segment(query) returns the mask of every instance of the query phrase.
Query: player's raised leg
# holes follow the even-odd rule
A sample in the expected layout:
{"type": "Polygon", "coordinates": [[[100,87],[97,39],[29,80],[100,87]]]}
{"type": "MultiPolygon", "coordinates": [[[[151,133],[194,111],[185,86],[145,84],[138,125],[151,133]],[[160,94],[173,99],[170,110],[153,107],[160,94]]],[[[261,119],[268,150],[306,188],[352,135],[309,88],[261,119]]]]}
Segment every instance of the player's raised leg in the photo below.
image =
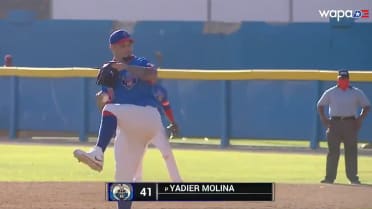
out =
{"type": "Polygon", "coordinates": [[[107,147],[110,141],[116,130],[117,126],[117,119],[114,113],[112,112],[113,110],[109,111],[104,108],[102,112],[101,121],[100,125],[98,138],[97,143],[90,151],[86,152],[77,148],[74,152],[74,156],[80,161],[87,165],[92,169],[98,171],[102,171],[103,167],[104,157],[103,153],[107,147]]]}

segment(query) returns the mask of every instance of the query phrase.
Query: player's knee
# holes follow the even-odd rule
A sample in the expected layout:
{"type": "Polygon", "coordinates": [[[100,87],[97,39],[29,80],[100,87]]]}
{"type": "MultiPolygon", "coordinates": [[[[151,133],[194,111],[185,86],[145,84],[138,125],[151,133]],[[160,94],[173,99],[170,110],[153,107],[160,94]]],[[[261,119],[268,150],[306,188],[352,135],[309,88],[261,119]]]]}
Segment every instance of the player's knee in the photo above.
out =
{"type": "Polygon", "coordinates": [[[103,105],[102,113],[104,111],[106,111],[112,112],[110,105],[111,104],[107,104],[103,105]]]}
{"type": "Polygon", "coordinates": [[[102,114],[103,117],[108,116],[114,116],[115,118],[115,116],[112,112],[105,110],[104,111],[103,109],[102,114]]]}
{"type": "Polygon", "coordinates": [[[163,154],[163,159],[166,160],[170,158],[170,154],[163,154]]]}
{"type": "Polygon", "coordinates": [[[113,109],[110,104],[107,104],[103,107],[102,112],[102,116],[115,116],[113,109]]]}

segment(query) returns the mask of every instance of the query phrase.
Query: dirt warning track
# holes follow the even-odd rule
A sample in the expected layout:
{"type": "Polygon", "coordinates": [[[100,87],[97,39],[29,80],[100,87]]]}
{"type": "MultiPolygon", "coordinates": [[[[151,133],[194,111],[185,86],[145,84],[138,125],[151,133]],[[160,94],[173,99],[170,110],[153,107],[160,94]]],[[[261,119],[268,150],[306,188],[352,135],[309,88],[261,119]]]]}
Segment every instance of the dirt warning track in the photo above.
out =
{"type": "MultiPolygon", "coordinates": [[[[132,209],[235,209],[269,209],[273,208],[280,209],[372,209],[372,186],[368,185],[355,186],[347,185],[298,184],[276,184],[276,193],[274,202],[135,202],[132,209]]],[[[105,187],[104,183],[76,183],[28,182],[24,183],[20,182],[15,183],[11,182],[0,182],[0,208],[3,209],[104,209],[112,209],[116,208],[116,203],[105,202],[105,187]]]]}

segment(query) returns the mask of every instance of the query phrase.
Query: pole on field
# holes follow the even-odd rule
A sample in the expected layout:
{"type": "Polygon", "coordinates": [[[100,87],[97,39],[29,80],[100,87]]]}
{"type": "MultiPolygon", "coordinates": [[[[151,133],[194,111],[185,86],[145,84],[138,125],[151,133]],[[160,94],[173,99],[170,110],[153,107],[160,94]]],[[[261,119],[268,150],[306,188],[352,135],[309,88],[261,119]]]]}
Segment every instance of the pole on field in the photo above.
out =
{"type": "MultiPolygon", "coordinates": [[[[314,124],[313,126],[314,128],[312,136],[310,140],[310,147],[311,149],[315,149],[319,148],[319,143],[321,135],[321,126],[320,121],[317,110],[316,104],[315,103],[314,119],[313,117],[314,124]]],[[[316,99],[320,99],[319,98],[321,94],[321,81],[315,81],[316,83],[316,99]]]]}
{"type": "Polygon", "coordinates": [[[222,81],[222,99],[221,103],[222,109],[221,114],[221,129],[222,127],[221,134],[221,139],[220,146],[221,148],[225,148],[229,146],[230,144],[230,96],[230,81],[226,80],[222,81]]]}
{"type": "Polygon", "coordinates": [[[81,108],[82,119],[80,122],[79,135],[79,139],[81,142],[85,142],[88,141],[88,135],[87,137],[89,119],[88,118],[88,94],[88,86],[87,88],[88,82],[88,78],[81,78],[81,97],[80,95],[81,101],[80,100],[81,108]]]}
{"type": "Polygon", "coordinates": [[[9,131],[8,135],[9,139],[14,139],[17,137],[18,121],[18,105],[19,101],[18,90],[18,77],[14,76],[12,76],[10,80],[10,106],[9,125],[9,131]]]}

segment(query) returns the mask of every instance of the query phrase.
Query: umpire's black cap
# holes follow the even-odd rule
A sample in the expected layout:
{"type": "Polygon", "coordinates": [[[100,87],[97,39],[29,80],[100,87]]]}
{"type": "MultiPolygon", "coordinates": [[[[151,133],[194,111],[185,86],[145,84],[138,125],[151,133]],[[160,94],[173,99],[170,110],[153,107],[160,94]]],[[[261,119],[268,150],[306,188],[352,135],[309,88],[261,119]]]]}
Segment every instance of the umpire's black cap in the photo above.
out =
{"type": "Polygon", "coordinates": [[[339,70],[338,73],[338,78],[345,78],[349,79],[349,74],[348,70],[342,69],[343,70],[339,70]]]}

